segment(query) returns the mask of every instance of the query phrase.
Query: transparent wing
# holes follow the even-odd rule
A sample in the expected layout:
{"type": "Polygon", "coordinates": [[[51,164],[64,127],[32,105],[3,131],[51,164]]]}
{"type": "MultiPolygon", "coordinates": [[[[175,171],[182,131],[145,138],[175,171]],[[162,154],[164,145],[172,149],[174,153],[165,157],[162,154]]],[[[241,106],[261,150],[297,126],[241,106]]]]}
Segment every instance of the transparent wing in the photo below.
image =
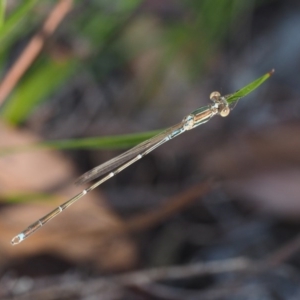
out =
{"type": "Polygon", "coordinates": [[[130,160],[139,154],[143,154],[153,147],[154,150],[155,148],[154,146],[160,143],[169,135],[176,130],[182,127],[182,122],[169,128],[155,136],[141,143],[127,151],[116,157],[96,167],[85,173],[77,179],[75,183],[78,185],[86,183],[116,169],[130,160]]]}

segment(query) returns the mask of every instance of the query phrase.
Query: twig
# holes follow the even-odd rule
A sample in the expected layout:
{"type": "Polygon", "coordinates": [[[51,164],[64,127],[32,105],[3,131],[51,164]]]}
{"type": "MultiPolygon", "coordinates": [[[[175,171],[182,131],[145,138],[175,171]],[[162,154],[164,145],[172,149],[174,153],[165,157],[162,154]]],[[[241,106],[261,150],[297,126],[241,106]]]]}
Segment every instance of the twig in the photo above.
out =
{"type": "MultiPolygon", "coordinates": [[[[248,259],[241,257],[236,258],[217,261],[213,261],[204,263],[200,262],[182,266],[176,266],[156,268],[152,269],[139,271],[128,274],[116,276],[116,278],[112,280],[118,284],[125,285],[142,285],[161,280],[166,279],[170,280],[187,278],[195,276],[201,276],[211,274],[215,274],[228,272],[232,272],[243,271],[252,267],[252,262],[248,259]]],[[[96,288],[97,281],[93,282],[95,283],[91,283],[90,288],[96,288]]]]}
{"type": "MultiPolygon", "coordinates": [[[[120,275],[105,277],[84,282],[78,279],[66,284],[53,286],[43,289],[29,292],[25,295],[17,295],[13,297],[4,298],[7,300],[48,299],[61,299],[63,295],[94,295],[108,287],[120,288],[120,286],[143,286],[160,280],[171,279],[181,279],[196,276],[201,276],[220,273],[231,272],[239,272],[245,275],[247,274],[252,276],[259,273],[264,272],[288,259],[300,249],[300,235],[272,254],[267,258],[263,260],[255,261],[241,257],[219,261],[215,261],[204,263],[196,263],[188,265],[157,268],[127,273],[120,275]]],[[[231,287],[221,287],[229,291],[239,286],[246,277],[241,276],[239,281],[235,282],[231,287]]],[[[210,293],[206,295],[207,291],[199,294],[203,295],[205,299],[213,299],[220,294],[210,293]]]]}
{"type": "Polygon", "coordinates": [[[300,251],[300,234],[299,234],[292,240],[288,242],[283,246],[277,250],[268,257],[265,262],[266,267],[269,268],[277,266],[286,261],[295,254],[300,251]]]}
{"type": "Polygon", "coordinates": [[[180,194],[172,197],[163,205],[159,208],[152,212],[149,212],[132,218],[125,223],[126,231],[133,232],[148,229],[146,228],[152,227],[166,220],[177,213],[184,209],[201,197],[203,197],[207,194],[213,189],[213,185],[212,180],[208,180],[204,182],[191,187],[180,194]]]}
{"type": "Polygon", "coordinates": [[[155,281],[166,279],[179,279],[212,274],[231,272],[240,272],[252,269],[253,263],[252,261],[242,257],[230,259],[220,261],[215,261],[204,263],[195,263],[187,265],[157,268],[133,272],[123,274],[109,277],[105,277],[85,282],[79,281],[66,284],[53,286],[37,291],[30,292],[25,295],[17,295],[12,298],[6,298],[6,300],[11,299],[21,300],[30,299],[56,299],[54,298],[49,298],[49,295],[55,295],[61,297],[62,294],[67,295],[73,294],[89,295],[94,294],[102,290],[106,285],[106,288],[109,284],[117,286],[138,286],[148,284],[155,281]]]}
{"type": "Polygon", "coordinates": [[[31,40],[23,51],[20,56],[8,72],[5,77],[2,81],[0,85],[0,106],[6,98],[11,92],[20,79],[36,58],[40,52],[46,40],[55,30],[72,8],[73,4],[73,0],[60,0],[53,9],[49,15],[41,29],[31,40]]]}

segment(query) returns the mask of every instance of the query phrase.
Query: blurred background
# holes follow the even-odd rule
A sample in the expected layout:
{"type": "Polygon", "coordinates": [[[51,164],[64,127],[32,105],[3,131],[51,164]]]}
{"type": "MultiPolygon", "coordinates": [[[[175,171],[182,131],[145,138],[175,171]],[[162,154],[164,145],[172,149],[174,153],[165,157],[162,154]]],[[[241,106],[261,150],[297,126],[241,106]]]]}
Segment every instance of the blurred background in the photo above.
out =
{"type": "Polygon", "coordinates": [[[300,54],[300,3],[296,0],[114,0],[51,1],[23,0],[2,0],[0,10],[0,198],[0,299],[300,299],[299,223],[300,211],[300,91],[299,78],[300,54]],[[13,247],[9,241],[27,226],[84,188],[73,184],[77,177],[165,128],[178,123],[194,109],[209,104],[209,94],[217,89],[222,95],[234,92],[272,69],[276,70],[275,74],[252,94],[241,100],[227,118],[215,117],[209,122],[165,144],[95,190],[19,245],[13,247]]]}

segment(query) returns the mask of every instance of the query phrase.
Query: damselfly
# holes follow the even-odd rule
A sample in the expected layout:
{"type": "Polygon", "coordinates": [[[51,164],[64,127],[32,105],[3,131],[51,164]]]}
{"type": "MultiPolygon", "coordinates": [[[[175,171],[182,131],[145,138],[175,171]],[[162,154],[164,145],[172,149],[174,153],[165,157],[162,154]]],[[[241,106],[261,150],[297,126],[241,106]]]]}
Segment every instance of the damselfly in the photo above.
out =
{"type": "Polygon", "coordinates": [[[120,155],[96,167],[82,175],[77,181],[78,184],[82,184],[87,183],[101,176],[106,175],[88,188],[83,190],[78,194],[56,208],[52,211],[29,226],[23,231],[13,238],[11,242],[14,245],[19,243],[25,239],[67,208],[85,195],[93,190],[97,187],[149,153],[161,145],[183,133],[209,121],[213,116],[218,115],[224,117],[228,116],[234,105],[241,97],[243,97],[258,87],[263,82],[273,74],[274,70],[273,70],[258,79],[243,88],[232,94],[224,96],[221,96],[219,92],[212,92],[210,96],[212,103],[206,106],[197,109],[188,115],[179,123],[169,128],[157,135],[149,139],[120,155]]]}

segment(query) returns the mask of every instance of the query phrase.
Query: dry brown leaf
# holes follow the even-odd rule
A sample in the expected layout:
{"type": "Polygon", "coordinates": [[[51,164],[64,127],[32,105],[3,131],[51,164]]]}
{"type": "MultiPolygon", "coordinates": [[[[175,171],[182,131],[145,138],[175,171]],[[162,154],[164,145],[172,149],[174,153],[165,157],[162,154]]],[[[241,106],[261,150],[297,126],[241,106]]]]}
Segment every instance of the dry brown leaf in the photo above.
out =
{"type": "MultiPolygon", "coordinates": [[[[40,253],[45,253],[59,255],[73,262],[89,262],[98,267],[110,269],[128,268],[134,264],[136,257],[136,250],[132,241],[124,237],[116,239],[107,239],[106,232],[113,227],[122,226],[123,222],[103,204],[99,205],[99,196],[96,192],[88,195],[78,203],[74,204],[69,210],[65,211],[59,216],[19,245],[13,246],[10,243],[11,238],[39,218],[72,196],[80,192],[80,188],[73,186],[62,189],[53,196],[55,200],[32,203],[17,204],[4,207],[0,212],[0,247],[1,251],[0,262],[4,263],[8,259],[14,259],[40,253]],[[96,237],[84,233],[85,231],[100,232],[96,237]]],[[[75,179],[75,171],[70,162],[62,155],[55,151],[36,151],[0,157],[0,191],[4,200],[6,195],[12,193],[39,193],[50,189],[67,180],[75,179]]],[[[0,147],[17,146],[38,142],[38,138],[29,132],[8,128],[0,124],[0,147]]]]}

